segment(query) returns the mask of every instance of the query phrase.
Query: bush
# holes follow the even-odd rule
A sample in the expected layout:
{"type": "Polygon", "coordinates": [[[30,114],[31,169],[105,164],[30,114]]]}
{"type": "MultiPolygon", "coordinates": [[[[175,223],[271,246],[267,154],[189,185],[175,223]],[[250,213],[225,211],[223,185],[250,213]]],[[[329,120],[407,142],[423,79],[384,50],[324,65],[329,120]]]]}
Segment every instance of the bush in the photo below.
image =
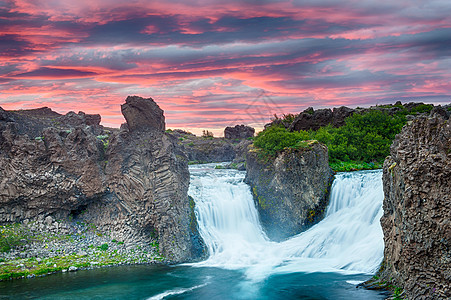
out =
{"type": "Polygon", "coordinates": [[[405,109],[400,111],[394,115],[378,110],[370,110],[363,114],[357,113],[347,118],[344,126],[336,128],[329,125],[321,128],[316,131],[310,130],[311,131],[288,132],[283,126],[272,126],[261,132],[254,138],[254,146],[263,150],[270,155],[274,155],[278,152],[288,147],[298,147],[303,144],[300,142],[308,139],[315,140],[327,145],[329,150],[329,160],[331,167],[335,170],[339,171],[359,169],[371,169],[375,166],[380,167],[382,162],[389,153],[390,146],[396,134],[400,132],[402,128],[406,123],[405,115],[414,112],[421,112],[430,110],[432,106],[426,105],[421,105],[416,107],[409,112],[405,109]]]}
{"type": "Polygon", "coordinates": [[[213,133],[207,130],[203,130],[202,137],[207,138],[211,138],[215,135],[213,133]]]}
{"type": "Polygon", "coordinates": [[[288,132],[284,127],[272,126],[267,129],[263,131],[258,133],[254,140],[254,146],[255,146],[263,150],[268,154],[273,155],[287,147],[293,147],[299,142],[308,139],[309,136],[307,132],[303,131],[297,132],[288,132]]]}
{"type": "Polygon", "coordinates": [[[108,250],[109,247],[107,243],[105,243],[100,246],[99,247],[100,250],[104,251],[108,250]]]}

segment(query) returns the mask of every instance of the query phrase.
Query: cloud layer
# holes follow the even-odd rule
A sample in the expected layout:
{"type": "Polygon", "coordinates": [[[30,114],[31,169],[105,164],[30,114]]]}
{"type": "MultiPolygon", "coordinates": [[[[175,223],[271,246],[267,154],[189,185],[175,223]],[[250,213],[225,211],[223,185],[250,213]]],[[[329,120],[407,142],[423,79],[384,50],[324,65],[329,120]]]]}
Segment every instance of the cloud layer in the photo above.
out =
{"type": "Polygon", "coordinates": [[[224,1],[154,1],[136,0],[130,1],[0,0],[0,106],[6,109],[31,108],[49,106],[62,113],[72,110],[102,114],[104,125],[117,126],[123,122],[119,106],[128,94],[154,98],[165,111],[168,127],[184,128],[198,133],[203,127],[219,133],[225,126],[244,123],[259,127],[275,113],[299,112],[307,107],[361,106],[398,101],[421,101],[431,103],[449,103],[451,99],[451,5],[448,1],[353,1],[349,0],[281,1],[232,0],[224,1]]]}

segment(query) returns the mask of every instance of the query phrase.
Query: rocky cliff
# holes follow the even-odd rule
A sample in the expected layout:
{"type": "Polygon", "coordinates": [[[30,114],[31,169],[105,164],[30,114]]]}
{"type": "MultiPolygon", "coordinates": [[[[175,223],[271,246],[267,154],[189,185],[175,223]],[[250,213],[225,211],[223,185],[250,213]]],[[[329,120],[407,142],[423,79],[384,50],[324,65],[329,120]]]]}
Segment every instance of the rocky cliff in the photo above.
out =
{"type": "Polygon", "coordinates": [[[75,220],[92,224],[100,231],[120,241],[140,241],[147,244],[158,240],[160,252],[170,260],[178,262],[196,259],[203,255],[203,243],[197,231],[197,226],[193,211],[194,204],[190,203],[187,193],[189,182],[188,160],[174,138],[164,132],[164,113],[151,98],[129,97],[122,108],[128,124],[119,131],[111,132],[99,125],[100,116],[70,113],[64,116],[57,114],[46,108],[40,110],[11,112],[0,110],[0,224],[36,221],[48,230],[58,230],[61,221],[75,220]]]}
{"type": "Polygon", "coordinates": [[[391,147],[390,156],[385,160],[383,177],[384,189],[384,214],[381,220],[384,236],[385,247],[383,264],[379,273],[379,284],[388,284],[404,289],[404,294],[407,299],[450,299],[451,295],[451,178],[451,129],[447,112],[443,109],[439,109],[429,117],[421,117],[414,120],[403,128],[402,132],[397,136],[391,147]]]}
{"type": "Polygon", "coordinates": [[[244,170],[245,153],[247,152],[247,146],[253,142],[247,138],[253,136],[254,129],[250,127],[242,125],[238,125],[234,127],[226,127],[225,133],[231,131],[226,128],[231,128],[235,138],[231,138],[231,134],[227,133],[228,138],[218,138],[210,136],[195,136],[194,134],[178,129],[167,131],[178,140],[178,145],[183,146],[183,150],[191,163],[207,163],[232,161],[231,165],[244,170]]]}
{"type": "Polygon", "coordinates": [[[328,163],[328,152],[327,147],[315,141],[306,141],[303,147],[296,149],[286,149],[275,157],[266,156],[251,145],[246,157],[247,171],[245,180],[251,187],[261,220],[264,229],[270,239],[278,241],[299,233],[305,230],[317,222],[322,218],[328,202],[328,195],[332,178],[332,172],[328,163]]]}

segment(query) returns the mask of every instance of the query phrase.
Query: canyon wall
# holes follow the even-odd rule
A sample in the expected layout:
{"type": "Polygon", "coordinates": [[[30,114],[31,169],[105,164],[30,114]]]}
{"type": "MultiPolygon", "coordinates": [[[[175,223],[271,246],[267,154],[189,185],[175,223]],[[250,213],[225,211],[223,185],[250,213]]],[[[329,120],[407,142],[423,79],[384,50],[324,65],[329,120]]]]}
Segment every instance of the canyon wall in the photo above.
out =
{"type": "Polygon", "coordinates": [[[451,129],[449,121],[449,111],[439,108],[432,111],[431,116],[416,118],[403,128],[402,132],[398,134],[391,147],[390,156],[385,160],[383,173],[384,193],[384,214],[381,220],[385,241],[384,261],[378,275],[379,285],[389,284],[403,289],[406,299],[450,299],[451,295],[451,139],[451,129]]]}
{"type": "Polygon", "coordinates": [[[163,112],[153,100],[134,96],[128,98],[122,108],[127,123],[118,130],[107,130],[100,125],[100,116],[72,112],[62,116],[47,108],[35,110],[13,111],[0,110],[0,223],[35,222],[45,230],[58,230],[60,222],[80,221],[92,224],[100,231],[120,241],[141,241],[147,243],[158,241],[160,253],[173,262],[195,260],[205,255],[203,243],[197,231],[197,225],[193,210],[194,204],[190,203],[187,193],[189,182],[188,160],[174,137],[164,132],[165,123],[163,112]]]}

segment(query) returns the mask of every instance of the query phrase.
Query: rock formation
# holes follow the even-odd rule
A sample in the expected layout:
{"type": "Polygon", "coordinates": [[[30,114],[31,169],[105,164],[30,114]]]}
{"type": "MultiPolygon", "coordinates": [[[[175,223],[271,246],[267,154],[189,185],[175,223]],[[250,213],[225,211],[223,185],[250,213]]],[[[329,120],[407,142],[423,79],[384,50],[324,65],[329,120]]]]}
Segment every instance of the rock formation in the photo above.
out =
{"type": "Polygon", "coordinates": [[[164,113],[153,100],[136,97],[129,97],[123,107],[128,126],[119,131],[109,132],[99,125],[99,118],[83,114],[70,113],[65,116],[51,114],[47,109],[36,116],[36,110],[12,112],[0,110],[0,224],[35,221],[58,227],[57,220],[77,220],[95,225],[99,230],[120,241],[138,241],[148,243],[157,240],[160,245],[160,252],[170,260],[177,262],[196,259],[203,255],[203,243],[197,231],[197,225],[193,210],[194,203],[190,203],[187,193],[189,182],[188,161],[174,137],[164,133],[164,113]]]}
{"type": "Polygon", "coordinates": [[[378,275],[380,283],[387,282],[404,290],[405,296],[409,299],[451,299],[451,293],[451,151],[451,129],[447,112],[439,109],[432,112],[431,117],[419,117],[409,123],[396,138],[391,147],[390,156],[385,160],[383,177],[385,198],[384,203],[384,214],[381,220],[385,241],[384,261],[378,275]]]}
{"type": "Polygon", "coordinates": [[[328,194],[332,177],[332,172],[328,163],[328,154],[327,147],[315,141],[310,141],[302,148],[285,150],[274,157],[264,156],[258,149],[251,146],[246,158],[247,172],[245,180],[251,187],[261,220],[262,226],[271,240],[279,241],[303,231],[322,219],[326,207],[328,203],[328,194]]]}
{"type": "Polygon", "coordinates": [[[244,139],[248,138],[253,137],[255,133],[255,129],[251,127],[243,125],[237,125],[233,127],[226,127],[224,130],[224,137],[227,139],[244,139]]]}
{"type": "Polygon", "coordinates": [[[203,163],[222,162],[233,161],[233,164],[244,168],[245,154],[247,151],[247,146],[253,142],[246,139],[234,139],[210,137],[198,137],[191,133],[181,130],[176,129],[169,132],[178,140],[179,145],[183,146],[183,150],[191,162],[203,163]]]}
{"type": "Polygon", "coordinates": [[[141,130],[150,128],[154,130],[165,131],[165,121],[164,117],[163,112],[159,107],[153,100],[152,98],[144,99],[138,96],[127,96],[125,104],[121,105],[121,110],[123,115],[127,122],[128,127],[132,131],[139,129],[141,130]]]}

